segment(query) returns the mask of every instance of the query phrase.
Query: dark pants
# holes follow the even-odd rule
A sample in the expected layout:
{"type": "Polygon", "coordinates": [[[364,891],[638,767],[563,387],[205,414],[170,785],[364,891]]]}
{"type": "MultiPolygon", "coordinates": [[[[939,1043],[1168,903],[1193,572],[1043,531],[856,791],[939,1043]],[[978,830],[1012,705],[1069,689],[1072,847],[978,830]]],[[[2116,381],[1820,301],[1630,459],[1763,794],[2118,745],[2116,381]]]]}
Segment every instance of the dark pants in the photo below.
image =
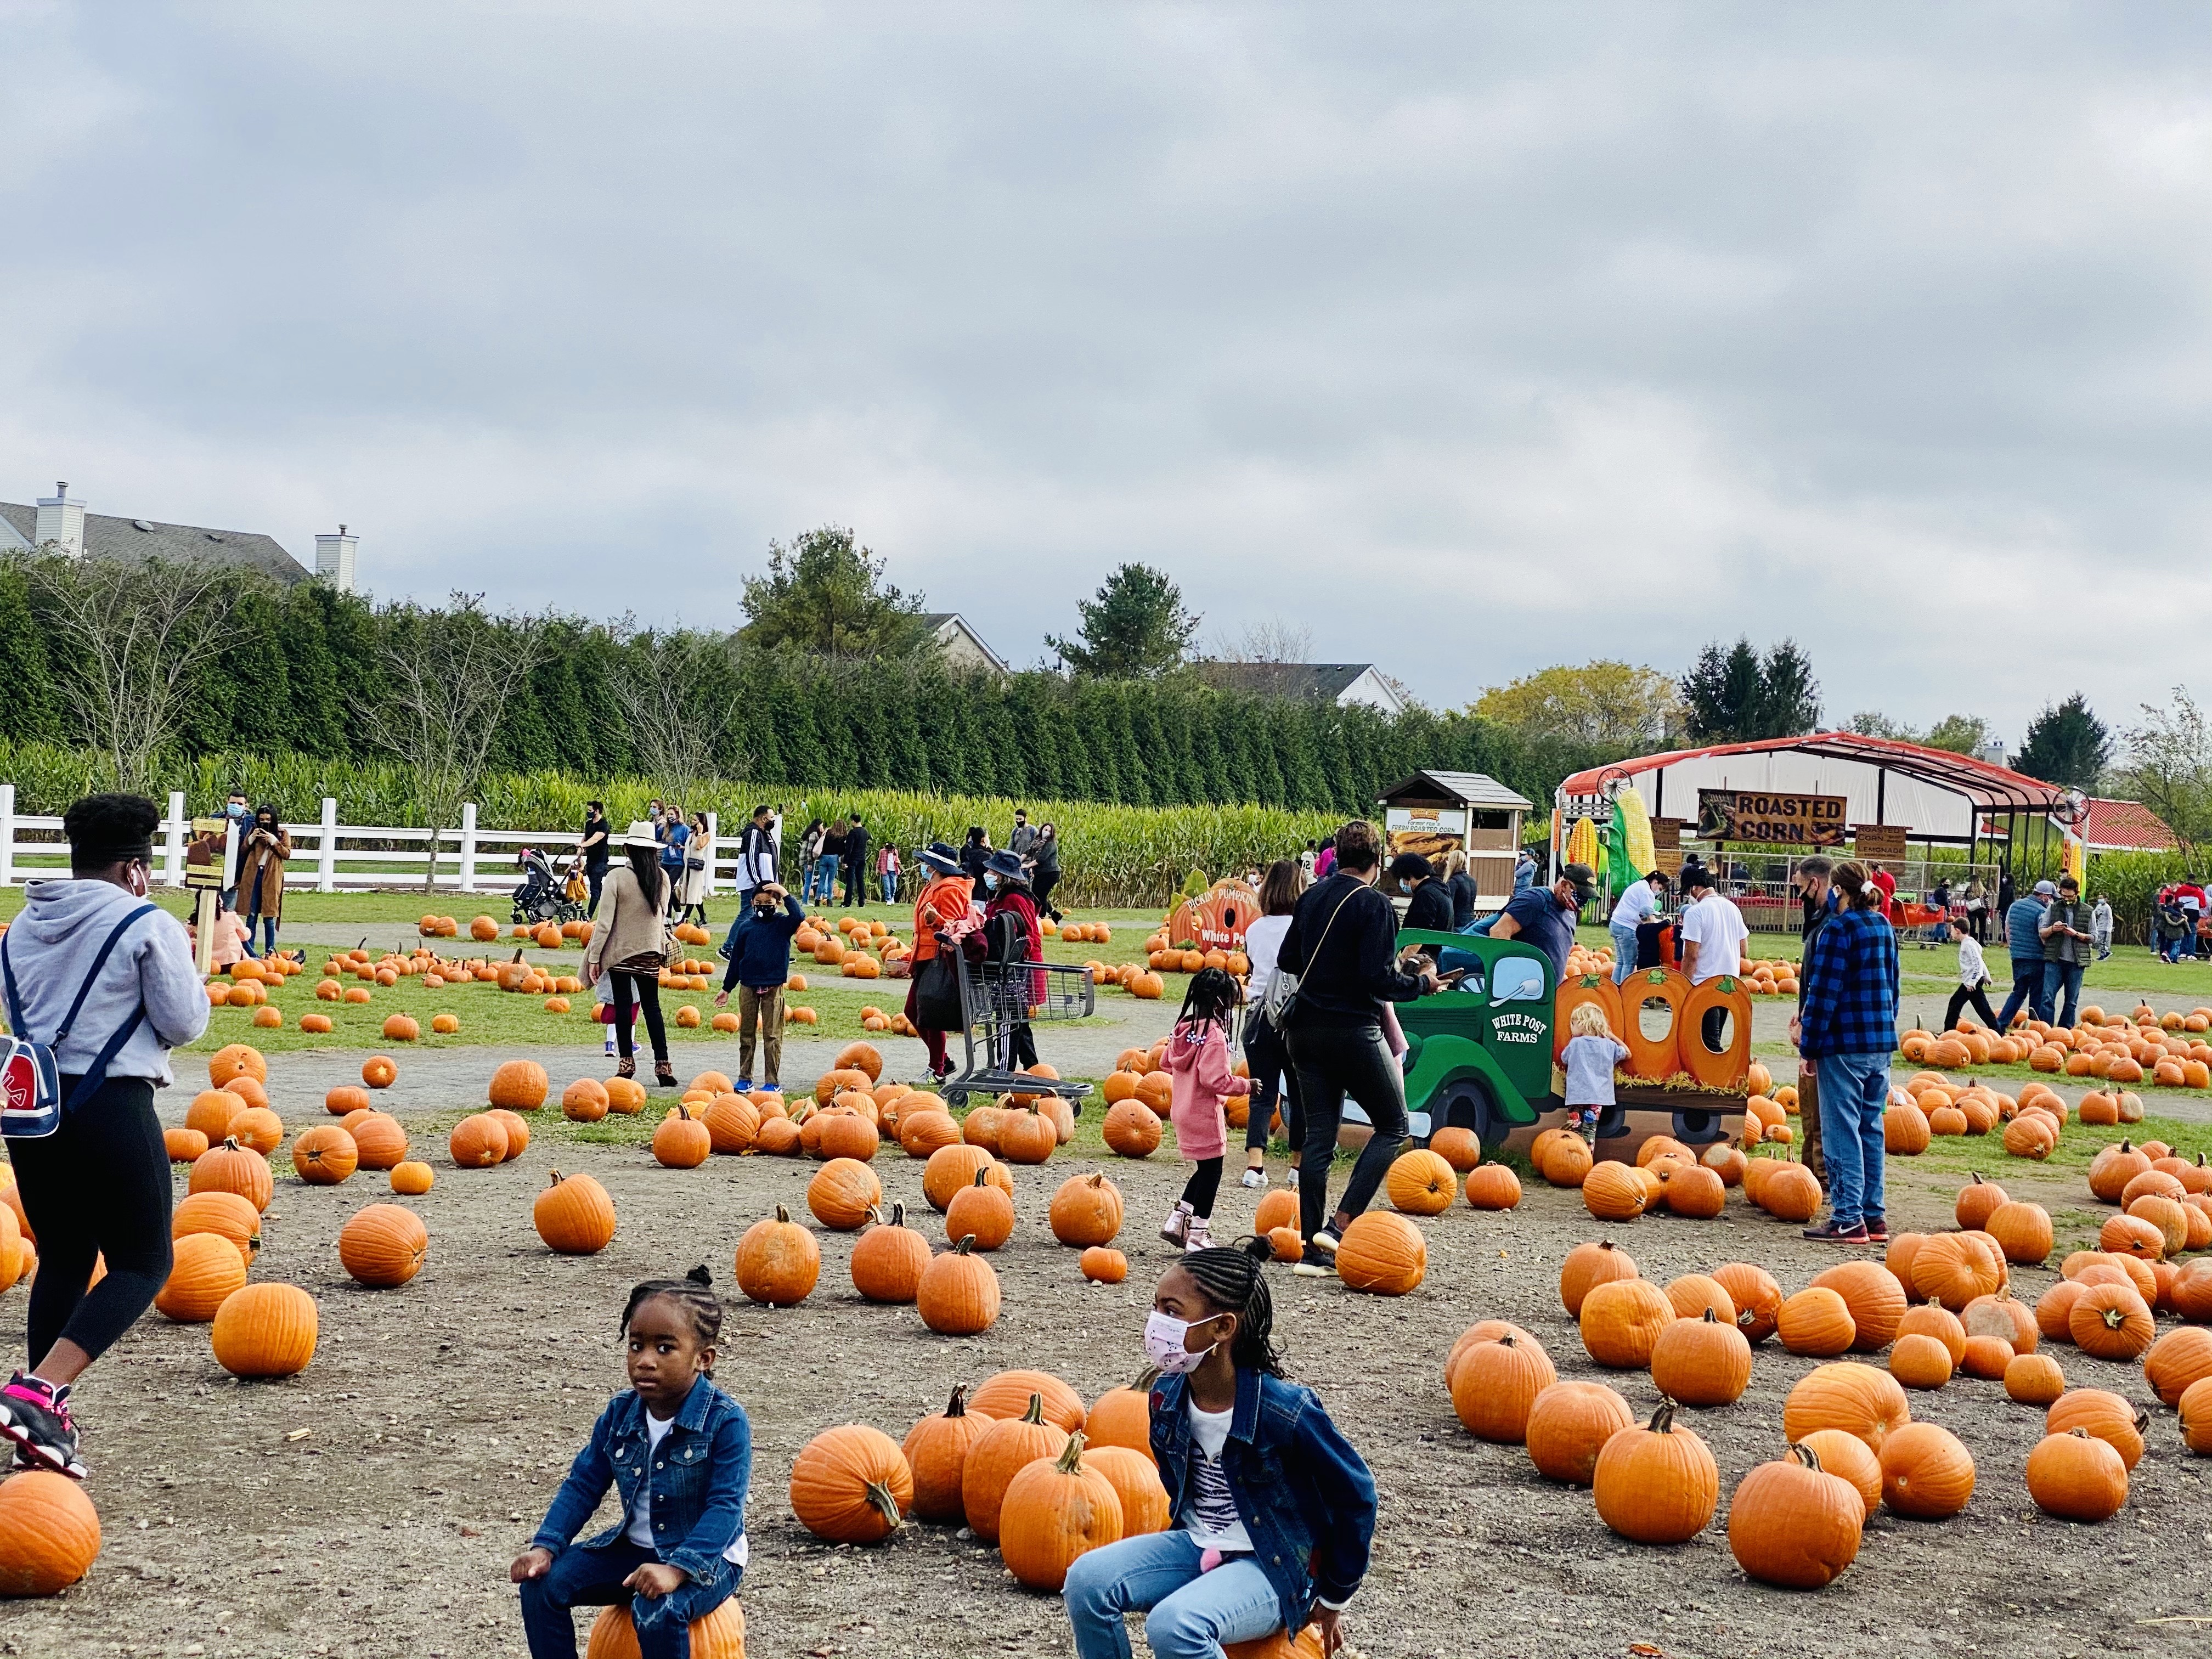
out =
{"type": "Polygon", "coordinates": [[[1248,1019],[1243,1038],[1251,1082],[1247,1131],[1247,1150],[1264,1149],[1270,1139],[1270,1124],[1280,1101],[1291,1158],[1295,1164],[1304,1147],[1304,1119],[1297,1077],[1285,1042],[1265,1018],[1255,1013],[1248,1019]]]}
{"type": "Polygon", "coordinates": [[[844,903],[848,908],[866,908],[868,902],[866,875],[858,860],[848,860],[843,866],[844,903]]]}
{"type": "Polygon", "coordinates": [[[2001,1012],[1997,1024],[2000,1033],[2008,1029],[2016,1012],[2026,1006],[2037,1017],[2047,1018],[2047,1009],[2040,1007],[2045,964],[2043,958],[2023,958],[2014,956],[2011,960],[2013,980],[2012,988],[2001,1012]]]}
{"type": "Polygon", "coordinates": [[[1187,1182],[1182,1200],[1190,1206],[1194,1215],[1200,1219],[1210,1219],[1218,1191],[1224,1164],[1224,1156],[1217,1156],[1196,1160],[1194,1170],[1187,1182]]]}
{"type": "MultiPolygon", "coordinates": [[[[172,1179],[149,1079],[110,1079],[46,1138],[8,1142],[23,1208],[37,1239],[38,1268],[28,1297],[28,1352],[32,1369],[43,1361],[56,1341],[66,1338],[95,1359],[143,1316],[171,1270],[172,1179]],[[87,1290],[97,1258],[104,1255],[107,1273],[98,1285],[87,1290]]],[[[60,1083],[66,1100],[79,1079],[64,1075],[60,1083]]]]}
{"type": "Polygon", "coordinates": [[[1729,1010],[1724,1006],[1714,1006],[1706,1010],[1701,1019],[1701,1038],[1707,1050],[1717,1054],[1726,1053],[1725,1036],[1729,1010]]]}
{"type": "Polygon", "coordinates": [[[625,1059],[633,1056],[633,1004],[641,1008],[658,1066],[669,1064],[668,1049],[656,978],[647,975],[633,975],[617,970],[611,972],[617,1053],[625,1059]]]}
{"type": "Polygon", "coordinates": [[[606,865],[587,866],[586,875],[589,890],[588,916],[594,918],[601,899],[601,893],[607,870],[606,865]]]}
{"type": "Polygon", "coordinates": [[[1012,1024],[1009,1029],[1007,1042],[1009,1066],[1017,1068],[1032,1067],[1038,1063],[1039,1057],[1030,1024],[1026,1020],[1012,1024]]]}
{"type": "Polygon", "coordinates": [[[1985,978],[1974,987],[1959,986],[1949,999],[1943,1023],[1944,1030],[1954,1029],[1963,1008],[1971,1004],[1984,1023],[1995,1031],[2002,1030],[1985,995],[1990,981],[1985,978]]]}
{"type": "Polygon", "coordinates": [[[914,1024],[925,1045],[930,1071],[933,1076],[941,1076],[947,1069],[946,1032],[923,1026],[917,1018],[919,986],[918,977],[909,979],[904,1009],[907,1018],[914,1024]]]}
{"type": "Polygon", "coordinates": [[[1050,917],[1056,922],[1060,919],[1061,913],[1051,908],[1048,901],[1050,893],[1060,878],[1060,871],[1037,871],[1032,875],[1031,888],[1034,902],[1039,912],[1050,917]]]}
{"type": "Polygon", "coordinates": [[[1303,1024],[1288,1034],[1288,1043],[1305,1119],[1299,1188],[1302,1234],[1308,1240],[1328,1224],[1327,1186],[1346,1095],[1363,1107],[1375,1129],[1358,1158],[1340,1206],[1349,1218],[1363,1212],[1404,1142],[1407,1127],[1402,1073],[1382,1038],[1379,1023],[1349,1026],[1303,1024]]]}
{"type": "Polygon", "coordinates": [[[2051,1020],[2055,1006],[2061,1010],[2057,1023],[2070,1028],[2074,1023],[2084,972],[2084,964],[2046,958],[2040,1000],[2040,1018],[2051,1020]],[[2063,991],[2063,1007],[2058,1002],[2063,991]]]}
{"type": "Polygon", "coordinates": [[[635,1597],[622,1583],[638,1567],[658,1561],[658,1553],[624,1539],[600,1547],[572,1547],[559,1553],[546,1575],[523,1582],[520,1587],[523,1621],[531,1659],[575,1659],[577,1650],[572,1610],[575,1606],[629,1605],[642,1659],[690,1659],[689,1625],[727,1600],[735,1583],[687,1584],[664,1598],[635,1597]]]}

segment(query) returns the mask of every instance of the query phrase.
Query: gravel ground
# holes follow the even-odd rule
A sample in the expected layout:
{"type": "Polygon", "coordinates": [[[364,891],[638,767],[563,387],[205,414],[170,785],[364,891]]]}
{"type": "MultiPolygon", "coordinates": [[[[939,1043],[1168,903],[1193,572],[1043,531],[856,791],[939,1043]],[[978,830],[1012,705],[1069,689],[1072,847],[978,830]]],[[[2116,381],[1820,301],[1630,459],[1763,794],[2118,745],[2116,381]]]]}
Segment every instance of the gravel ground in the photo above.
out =
{"type": "MultiPolygon", "coordinates": [[[[488,1172],[451,1170],[436,1133],[499,1054],[418,1055],[390,1100],[427,1145],[440,1183],[415,1204],[434,1239],[428,1267],[398,1291],[362,1291],[337,1270],[333,1240],[345,1215],[387,1194],[374,1175],[326,1190],[280,1181],[256,1278],[300,1282],[321,1302],[323,1342],[310,1370],[289,1382],[235,1383],[212,1363],[204,1330],[151,1318],[89,1376],[81,1395],[107,1546],[92,1576],[64,1596],[0,1614],[0,1651],[18,1654],[497,1656],[521,1650],[507,1563],[523,1545],[620,1373],[613,1324],[629,1284],[707,1261],[726,1283],[739,1233],[779,1200],[800,1210],[811,1165],[750,1158],[664,1171],[638,1147],[580,1145],[549,1121],[520,1161],[488,1172]],[[621,1231],[599,1258],[553,1257],[532,1231],[530,1200],[555,1164],[594,1173],[615,1196],[621,1231]]],[[[1276,1283],[1292,1372],[1315,1386],[1376,1468],[1383,1497],[1373,1573],[1352,1615],[1352,1643],[1366,1655],[1662,1653],[1674,1656],[2202,1653],[2206,1616],[2212,1492],[2160,1407],[2124,1515],[2098,1529],[2044,1519],[2026,1499],[2021,1472],[2042,1417],[1966,1381],[1913,1401],[1915,1414],[1951,1426],[1977,1455],[1981,1485],[1966,1514],[1939,1526],[1878,1516],[1855,1567],[1822,1595],[1786,1595],[1747,1583],[1727,1554],[1724,1514],[1691,1545],[1662,1551],[1626,1545],[1598,1522],[1588,1495],[1539,1480],[1519,1449],[1477,1443],[1457,1426],[1439,1375],[1451,1338],[1476,1317],[1511,1317],[1541,1337],[1564,1377],[1605,1376],[1641,1411],[1655,1401],[1648,1376],[1601,1373],[1587,1360],[1554,1291],[1562,1255],[1599,1231],[1571,1194],[1534,1188],[1518,1212],[1490,1217],[1460,1208],[1429,1223],[1430,1276],[1416,1295],[1391,1302],[1285,1275],[1276,1283]]],[[[1168,1155],[1110,1167],[1130,1200],[1128,1283],[1089,1287],[1044,1226],[1045,1200],[1068,1160],[1016,1172],[1021,1224],[997,1261],[1006,1297],[1000,1323],[977,1340],[949,1341],[849,1291],[848,1237],[824,1234],[821,1285],[799,1310],[731,1309],[720,1377],[751,1412],[757,1443],[746,1612],[757,1654],[956,1656],[1065,1651],[1060,1604],[1014,1587],[992,1553],[943,1528],[914,1527],[881,1550],[826,1549],[797,1528],[783,1492],[793,1455],[823,1426],[861,1419],[897,1436],[959,1383],[1017,1364],[1054,1369],[1091,1396],[1134,1375],[1149,1285],[1170,1257],[1152,1232],[1182,1177],[1168,1155]]],[[[1740,1258],[1762,1261],[1791,1290],[1836,1258],[1735,1204],[1716,1223],[1650,1218],[1611,1231],[1656,1279],[1740,1258]]],[[[1723,1497],[1753,1464],[1779,1452],[1782,1398],[1813,1363],[1762,1347],[1748,1395],[1726,1411],[1686,1413],[1720,1462],[1723,1497]]],[[[351,1073],[336,1057],[279,1056],[272,1092],[295,1103],[351,1073]]],[[[1893,1207],[1902,1224],[1944,1223],[1950,1183],[1900,1176],[1893,1207]]],[[[2149,1399],[2138,1374],[2060,1350],[2070,1379],[2149,1399]]],[[[916,1162],[879,1158],[884,1186],[933,1232],[916,1162]]],[[[2075,1180],[2007,1169],[2007,1184],[2057,1209],[2078,1203],[2075,1180]]],[[[1230,1188],[1217,1231],[1247,1223],[1254,1194],[1230,1188]]],[[[2017,1288],[2032,1300],[2051,1275],[2027,1271],[2017,1288]]]]}

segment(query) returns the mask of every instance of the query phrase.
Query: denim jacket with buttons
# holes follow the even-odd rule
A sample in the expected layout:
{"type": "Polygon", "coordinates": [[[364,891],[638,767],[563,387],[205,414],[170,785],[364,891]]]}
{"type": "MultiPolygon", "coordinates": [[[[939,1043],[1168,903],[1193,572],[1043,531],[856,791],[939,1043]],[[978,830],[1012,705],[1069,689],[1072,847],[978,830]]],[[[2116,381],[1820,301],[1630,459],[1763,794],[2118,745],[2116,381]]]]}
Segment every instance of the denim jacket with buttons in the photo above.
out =
{"type": "Polygon", "coordinates": [[[651,1517],[659,1560],[685,1571],[696,1583],[706,1584],[738,1572],[724,1553],[742,1534],[751,1455],[749,1421],[742,1406],[703,1376],[696,1380],[658,1449],[651,1448],[644,1403],[633,1389],[617,1395],[598,1419],[586,1447],[579,1454],[532,1544],[558,1554],[592,1517],[611,1484],[617,1488],[623,1510],[611,1528],[584,1542],[582,1548],[606,1547],[621,1540],[635,1509],[640,1481],[651,1480],[651,1517]]]}
{"type": "MultiPolygon", "coordinates": [[[[1254,1369],[1239,1367],[1235,1408],[1221,1460],[1237,1510],[1254,1546],[1254,1558],[1279,1596],[1285,1630],[1303,1630],[1316,1595],[1340,1607],[1358,1589],[1366,1571],[1377,1509],[1372,1474],[1310,1389],[1254,1369]]],[[[1188,1412],[1188,1378],[1163,1375],[1150,1393],[1150,1440],[1174,1516],[1184,1508],[1193,1438],[1188,1412]]]]}

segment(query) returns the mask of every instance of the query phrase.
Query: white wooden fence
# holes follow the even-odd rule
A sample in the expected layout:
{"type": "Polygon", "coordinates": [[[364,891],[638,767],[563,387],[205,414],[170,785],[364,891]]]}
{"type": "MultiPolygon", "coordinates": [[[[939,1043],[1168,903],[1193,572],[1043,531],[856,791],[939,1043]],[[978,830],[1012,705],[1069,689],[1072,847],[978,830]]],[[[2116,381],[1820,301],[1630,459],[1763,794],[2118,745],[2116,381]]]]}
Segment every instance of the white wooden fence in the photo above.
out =
{"type": "MultiPolygon", "coordinates": [[[[421,887],[434,860],[434,886],[465,892],[507,890],[522,880],[517,860],[526,847],[548,853],[558,872],[581,839],[580,830],[493,830],[479,826],[476,803],[464,805],[459,828],[436,833],[420,828],[341,825],[335,799],[323,799],[319,823],[288,823],[294,850],[284,878],[289,887],[327,892],[421,887]]],[[[17,813],[15,785],[0,783],[0,886],[16,885],[67,873],[67,850],[60,817],[17,813]]],[[[181,888],[190,822],[183,792],[172,792],[166,817],[156,831],[155,881],[165,887],[181,888]]],[[[722,890],[734,873],[738,840],[719,836],[717,814],[708,813],[714,854],[708,872],[712,890],[722,890]]]]}

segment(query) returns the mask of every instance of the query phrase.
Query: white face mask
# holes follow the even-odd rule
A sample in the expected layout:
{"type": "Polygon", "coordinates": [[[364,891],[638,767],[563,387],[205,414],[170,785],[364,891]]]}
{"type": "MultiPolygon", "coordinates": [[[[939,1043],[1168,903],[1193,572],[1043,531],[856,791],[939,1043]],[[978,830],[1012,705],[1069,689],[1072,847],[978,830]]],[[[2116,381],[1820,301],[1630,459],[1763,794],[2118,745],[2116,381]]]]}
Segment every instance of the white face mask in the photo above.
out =
{"type": "Polygon", "coordinates": [[[1194,1351],[1187,1346],[1187,1334],[1195,1325],[1206,1323],[1217,1315],[1198,1322],[1186,1322],[1156,1310],[1148,1316],[1144,1334],[1144,1344],[1148,1358],[1164,1373],[1185,1376],[1195,1370],[1212,1350],[1211,1346],[1194,1351]]]}

